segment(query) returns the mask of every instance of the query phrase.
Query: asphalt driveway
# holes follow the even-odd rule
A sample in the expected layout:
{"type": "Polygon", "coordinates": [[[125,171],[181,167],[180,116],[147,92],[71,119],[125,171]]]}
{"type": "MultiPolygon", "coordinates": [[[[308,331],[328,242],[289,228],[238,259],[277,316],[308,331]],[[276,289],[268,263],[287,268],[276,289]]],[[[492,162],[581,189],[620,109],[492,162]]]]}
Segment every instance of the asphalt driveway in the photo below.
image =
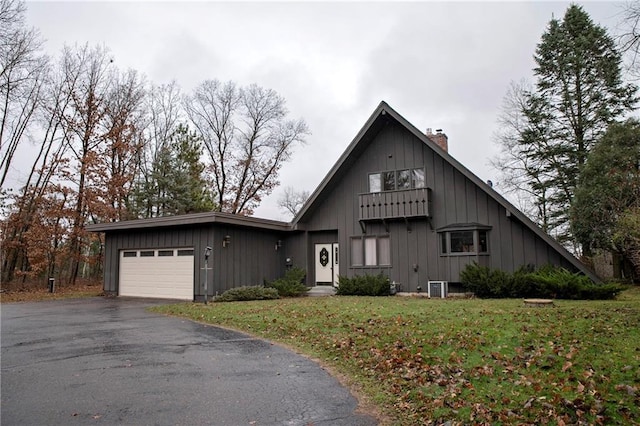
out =
{"type": "Polygon", "coordinates": [[[376,425],[375,418],[355,412],[357,403],[353,396],[316,363],[276,345],[240,333],[146,312],[144,308],[160,301],[93,298],[35,303],[7,304],[1,305],[1,398],[0,421],[2,425],[111,425],[115,424],[140,425],[376,425]]]}

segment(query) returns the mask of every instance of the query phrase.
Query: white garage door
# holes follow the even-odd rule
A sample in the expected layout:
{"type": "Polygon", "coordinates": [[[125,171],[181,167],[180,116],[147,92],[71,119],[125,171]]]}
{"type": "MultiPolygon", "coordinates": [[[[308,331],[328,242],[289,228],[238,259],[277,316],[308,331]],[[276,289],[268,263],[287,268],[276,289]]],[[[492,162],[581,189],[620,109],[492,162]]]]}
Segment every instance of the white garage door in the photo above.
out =
{"type": "Polygon", "coordinates": [[[120,263],[119,296],[126,296],[193,300],[194,288],[194,249],[182,249],[130,250],[124,250],[120,252],[120,263]]]}

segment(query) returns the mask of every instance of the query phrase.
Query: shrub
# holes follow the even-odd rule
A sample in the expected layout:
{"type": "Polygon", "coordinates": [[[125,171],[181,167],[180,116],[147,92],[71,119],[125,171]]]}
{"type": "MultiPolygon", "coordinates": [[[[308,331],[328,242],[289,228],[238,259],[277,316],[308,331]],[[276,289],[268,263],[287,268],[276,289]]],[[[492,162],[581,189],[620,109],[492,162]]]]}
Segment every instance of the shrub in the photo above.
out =
{"type": "Polygon", "coordinates": [[[273,288],[267,288],[260,286],[243,286],[241,287],[233,288],[226,291],[214,300],[216,302],[247,301],[254,300],[264,300],[277,299],[279,298],[278,291],[273,288]]]}
{"type": "Polygon", "coordinates": [[[306,275],[306,271],[301,268],[294,267],[286,271],[284,277],[275,280],[266,284],[265,287],[276,289],[280,297],[298,297],[304,294],[309,290],[304,283],[304,279],[306,275]]]}
{"type": "Polygon", "coordinates": [[[375,296],[388,296],[390,293],[390,286],[388,278],[383,274],[381,273],[377,275],[360,275],[352,278],[342,277],[344,276],[339,277],[339,285],[336,294],[339,295],[375,296]]]}
{"type": "Polygon", "coordinates": [[[597,284],[591,281],[588,277],[578,273],[574,273],[562,268],[554,266],[545,266],[536,270],[531,266],[522,267],[512,274],[499,270],[481,266],[474,262],[466,266],[461,272],[460,277],[466,289],[473,292],[479,297],[486,297],[501,298],[510,297],[525,298],[529,297],[582,300],[598,300],[615,298],[625,287],[618,284],[597,284]]]}
{"type": "Polygon", "coordinates": [[[479,265],[475,262],[471,265],[467,265],[460,274],[460,278],[467,290],[473,292],[477,297],[500,298],[509,297],[513,279],[506,272],[479,265]]]}

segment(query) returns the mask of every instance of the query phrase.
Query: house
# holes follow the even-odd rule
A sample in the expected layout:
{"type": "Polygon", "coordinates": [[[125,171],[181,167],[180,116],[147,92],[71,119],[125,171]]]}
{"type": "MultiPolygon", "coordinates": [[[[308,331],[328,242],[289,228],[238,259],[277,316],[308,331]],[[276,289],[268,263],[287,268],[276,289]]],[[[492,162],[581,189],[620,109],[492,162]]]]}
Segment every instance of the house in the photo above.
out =
{"type": "Polygon", "coordinates": [[[338,277],[382,273],[400,285],[403,292],[425,288],[430,281],[446,281],[454,289],[464,266],[472,262],[511,272],[523,265],[555,265],[583,273],[598,282],[597,276],[499,194],[447,153],[447,136],[440,131],[423,133],[408,122],[388,105],[382,102],[291,223],[214,212],[89,225],[90,232],[105,232],[104,291],[116,295],[175,298],[189,300],[204,298],[205,283],[210,297],[240,285],[256,285],[282,276],[288,267],[297,266],[307,270],[307,285],[337,285],[338,277]]]}

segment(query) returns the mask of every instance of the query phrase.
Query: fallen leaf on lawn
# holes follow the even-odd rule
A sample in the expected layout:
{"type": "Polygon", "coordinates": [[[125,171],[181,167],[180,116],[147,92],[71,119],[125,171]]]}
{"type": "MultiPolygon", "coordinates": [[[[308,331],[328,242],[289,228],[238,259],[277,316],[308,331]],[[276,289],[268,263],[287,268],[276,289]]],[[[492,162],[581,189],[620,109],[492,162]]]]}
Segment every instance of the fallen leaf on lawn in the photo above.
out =
{"type": "Polygon", "coordinates": [[[616,385],[615,389],[619,391],[624,391],[630,396],[635,396],[636,390],[634,387],[624,384],[618,384],[620,385],[616,385]]]}

